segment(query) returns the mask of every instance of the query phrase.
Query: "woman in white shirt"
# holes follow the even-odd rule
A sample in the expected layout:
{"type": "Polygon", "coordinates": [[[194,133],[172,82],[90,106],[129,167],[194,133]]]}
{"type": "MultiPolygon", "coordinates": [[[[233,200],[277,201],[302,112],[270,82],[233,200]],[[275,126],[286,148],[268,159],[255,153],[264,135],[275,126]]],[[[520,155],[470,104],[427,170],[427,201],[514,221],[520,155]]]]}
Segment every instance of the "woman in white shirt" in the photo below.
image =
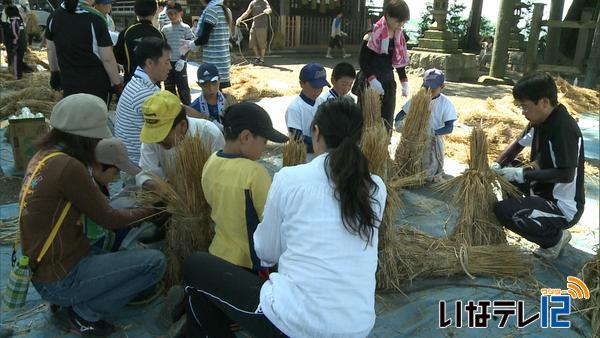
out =
{"type": "Polygon", "coordinates": [[[366,337],[375,323],[375,274],[377,267],[378,230],[386,201],[386,190],[382,179],[369,173],[367,160],[358,146],[363,127],[363,117],[359,106],[347,100],[336,99],[324,103],[319,107],[312,124],[313,142],[316,158],[308,164],[284,168],[275,175],[266,203],[262,220],[254,234],[254,250],[264,267],[279,266],[264,282],[259,276],[206,253],[196,253],[186,260],[184,274],[188,299],[187,306],[188,320],[185,329],[186,336],[234,337],[229,327],[230,322],[236,322],[245,330],[258,337],[275,337],[284,335],[294,337],[366,337]]]}

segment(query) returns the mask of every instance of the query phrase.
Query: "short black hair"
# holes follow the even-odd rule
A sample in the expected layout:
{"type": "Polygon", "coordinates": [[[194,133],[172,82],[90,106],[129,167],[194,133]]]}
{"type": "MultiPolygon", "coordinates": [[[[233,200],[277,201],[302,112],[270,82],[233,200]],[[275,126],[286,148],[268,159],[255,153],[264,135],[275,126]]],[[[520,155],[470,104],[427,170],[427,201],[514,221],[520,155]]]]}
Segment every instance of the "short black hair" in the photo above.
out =
{"type": "Polygon", "coordinates": [[[156,12],[158,8],[156,1],[152,0],[135,0],[134,5],[134,11],[137,16],[142,17],[146,17],[153,16],[156,12]]]}
{"type": "Polygon", "coordinates": [[[514,86],[512,91],[514,100],[530,100],[537,104],[539,100],[545,97],[549,99],[550,103],[554,106],[558,105],[556,84],[553,78],[547,73],[538,71],[527,74],[520,79],[514,86]]]}
{"type": "Polygon", "coordinates": [[[6,16],[10,18],[13,17],[20,17],[20,13],[17,7],[13,5],[10,5],[6,7],[4,11],[5,11],[6,16]]]}
{"type": "Polygon", "coordinates": [[[336,65],[333,70],[332,75],[332,79],[337,81],[338,80],[344,77],[348,77],[355,78],[356,76],[356,72],[354,66],[346,62],[341,62],[336,65]]]}
{"type": "Polygon", "coordinates": [[[160,38],[154,37],[143,37],[137,45],[135,49],[135,58],[138,65],[143,68],[147,59],[150,59],[157,63],[159,59],[163,55],[164,51],[171,51],[171,48],[166,41],[160,38]]]}
{"type": "Polygon", "coordinates": [[[187,116],[187,115],[184,108],[182,108],[178,115],[175,118],[172,125],[171,129],[175,128],[180,122],[186,120],[187,116]]]}
{"type": "Polygon", "coordinates": [[[408,6],[405,1],[401,0],[390,0],[384,9],[384,15],[394,18],[400,21],[406,21],[410,20],[410,11],[408,6]]]}

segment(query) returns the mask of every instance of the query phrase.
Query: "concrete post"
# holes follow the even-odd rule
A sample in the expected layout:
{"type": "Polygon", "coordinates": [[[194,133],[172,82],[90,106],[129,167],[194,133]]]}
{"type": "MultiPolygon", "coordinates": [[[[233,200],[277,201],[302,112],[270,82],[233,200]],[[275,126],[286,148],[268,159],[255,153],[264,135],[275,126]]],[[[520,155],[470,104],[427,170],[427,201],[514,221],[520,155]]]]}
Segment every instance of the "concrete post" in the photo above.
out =
{"type": "Polygon", "coordinates": [[[584,86],[588,88],[593,88],[597,84],[600,77],[600,16],[599,14],[596,23],[595,30],[592,43],[591,50],[587,63],[587,67],[585,79],[584,86]]]}
{"type": "Polygon", "coordinates": [[[539,37],[541,29],[541,22],[543,14],[543,9],[545,5],[541,3],[534,3],[533,5],[534,7],[531,20],[530,30],[530,34],[528,40],[527,48],[527,52],[526,73],[534,70],[537,64],[537,55],[538,51],[539,37]]]}
{"type": "MultiPolygon", "coordinates": [[[[557,27],[555,28],[549,28],[547,36],[547,46],[546,44],[544,63],[547,64],[556,64],[558,59],[559,48],[560,40],[560,35],[561,29],[557,27]]],[[[561,21],[562,19],[564,4],[564,0],[552,0],[550,10],[549,20],[556,20],[561,21]]]]}
{"type": "Polygon", "coordinates": [[[496,29],[489,76],[495,78],[505,78],[508,56],[508,50],[512,25],[514,20],[513,15],[514,0],[501,0],[499,7],[498,20],[497,28],[496,29]]]}

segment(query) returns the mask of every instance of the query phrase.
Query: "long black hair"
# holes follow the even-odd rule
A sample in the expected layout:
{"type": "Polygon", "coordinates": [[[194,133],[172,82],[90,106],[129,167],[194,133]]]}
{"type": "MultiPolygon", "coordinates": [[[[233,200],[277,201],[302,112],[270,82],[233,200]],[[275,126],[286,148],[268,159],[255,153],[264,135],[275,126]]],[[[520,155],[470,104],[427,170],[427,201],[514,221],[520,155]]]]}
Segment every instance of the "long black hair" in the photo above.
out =
{"type": "Polygon", "coordinates": [[[63,152],[78,160],[87,166],[88,166],[95,162],[95,149],[100,139],[85,137],[61,131],[57,129],[53,129],[46,134],[42,136],[35,142],[35,146],[40,150],[51,149],[55,149],[63,152]]]}
{"type": "Polygon", "coordinates": [[[363,119],[361,108],[346,98],[338,98],[324,103],[319,106],[312,123],[312,128],[318,127],[320,134],[323,138],[328,148],[329,155],[326,160],[325,164],[327,176],[333,183],[335,187],[335,198],[340,202],[343,225],[350,233],[357,234],[369,244],[372,240],[378,219],[371,205],[375,200],[373,196],[377,191],[377,185],[372,179],[368,167],[368,162],[358,145],[362,135],[363,119]]]}

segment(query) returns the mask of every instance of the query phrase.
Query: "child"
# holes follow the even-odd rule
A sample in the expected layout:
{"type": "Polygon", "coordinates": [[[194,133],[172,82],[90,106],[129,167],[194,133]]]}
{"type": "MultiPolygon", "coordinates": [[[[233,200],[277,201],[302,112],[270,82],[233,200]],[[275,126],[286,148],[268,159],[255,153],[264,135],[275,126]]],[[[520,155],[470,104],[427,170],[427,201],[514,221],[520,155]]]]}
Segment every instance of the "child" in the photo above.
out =
{"type": "Polygon", "coordinates": [[[5,11],[9,24],[8,34],[5,35],[7,38],[6,44],[11,46],[7,48],[8,52],[8,56],[13,69],[13,75],[15,79],[21,79],[23,74],[24,66],[24,56],[27,45],[27,35],[25,31],[25,25],[18,9],[16,6],[11,5],[6,7],[5,11]]]}
{"type": "Polygon", "coordinates": [[[178,95],[181,101],[185,105],[189,105],[191,102],[190,90],[187,77],[186,54],[181,54],[181,47],[184,42],[186,45],[195,38],[190,26],[182,22],[183,10],[181,4],[172,2],[167,6],[167,14],[171,22],[162,28],[162,32],[167,42],[172,47],[171,60],[172,68],[165,82],[165,89],[175,94],[179,93],[178,95]]]}
{"type": "MultiPolygon", "coordinates": [[[[431,94],[432,100],[430,104],[431,114],[430,125],[432,134],[431,145],[431,157],[424,159],[424,165],[428,172],[428,178],[434,182],[442,181],[444,158],[444,144],[442,135],[450,134],[453,130],[453,123],[457,118],[456,109],[448,97],[441,93],[444,88],[445,77],[442,71],[434,68],[425,71],[423,79],[423,86],[431,90],[431,94]]],[[[401,122],[409,110],[411,103],[411,99],[409,99],[395,118],[396,130],[400,132],[401,126],[401,122]]]]}
{"type": "Polygon", "coordinates": [[[286,124],[291,138],[297,141],[302,141],[306,144],[307,150],[307,161],[310,161],[314,156],[311,135],[311,125],[313,118],[318,106],[316,100],[322,92],[324,86],[331,87],[326,78],[326,71],[322,65],[315,63],[309,63],[302,68],[300,73],[299,80],[302,90],[299,96],[290,103],[286,112],[286,124]]]}
{"type": "Polygon", "coordinates": [[[198,98],[192,102],[191,107],[201,114],[209,119],[223,131],[222,119],[225,109],[233,104],[237,103],[234,97],[220,91],[220,79],[217,67],[212,64],[204,63],[199,66],[197,73],[198,83],[202,90],[202,91],[198,98]]]}
{"type": "Polygon", "coordinates": [[[256,257],[252,236],[262,216],[271,180],[268,172],[263,166],[256,162],[261,156],[266,146],[267,140],[278,143],[286,142],[289,138],[274,129],[268,113],[258,105],[248,102],[244,102],[228,107],[222,120],[225,132],[225,147],[211,156],[204,166],[202,177],[202,185],[205,197],[212,210],[211,217],[215,224],[215,236],[209,248],[210,253],[240,267],[259,271],[260,263],[256,257]]]}
{"type": "MultiPolygon", "coordinates": [[[[102,193],[108,198],[110,197],[108,186],[119,178],[119,171],[122,171],[130,175],[134,176],[139,173],[141,169],[136,166],[129,160],[125,144],[120,140],[116,138],[102,139],[96,147],[95,152],[96,162],[91,165],[92,176],[102,193]]],[[[118,251],[122,241],[130,230],[129,228],[112,231],[99,226],[86,216],[83,222],[84,232],[91,244],[110,252],[118,251]]]]}
{"type": "Polygon", "coordinates": [[[342,52],[343,58],[347,58],[351,56],[351,54],[346,53],[343,42],[344,37],[348,36],[348,34],[342,31],[341,28],[343,12],[339,11],[336,16],[332,21],[330,38],[329,45],[327,51],[326,58],[333,58],[331,52],[333,48],[339,48],[342,52]]]}
{"type": "Polygon", "coordinates": [[[317,100],[319,104],[328,100],[341,97],[350,99],[353,103],[357,103],[357,97],[350,92],[356,75],[356,72],[354,68],[351,64],[345,62],[341,62],[334,67],[331,78],[331,81],[333,88],[322,93],[317,100]]]}

